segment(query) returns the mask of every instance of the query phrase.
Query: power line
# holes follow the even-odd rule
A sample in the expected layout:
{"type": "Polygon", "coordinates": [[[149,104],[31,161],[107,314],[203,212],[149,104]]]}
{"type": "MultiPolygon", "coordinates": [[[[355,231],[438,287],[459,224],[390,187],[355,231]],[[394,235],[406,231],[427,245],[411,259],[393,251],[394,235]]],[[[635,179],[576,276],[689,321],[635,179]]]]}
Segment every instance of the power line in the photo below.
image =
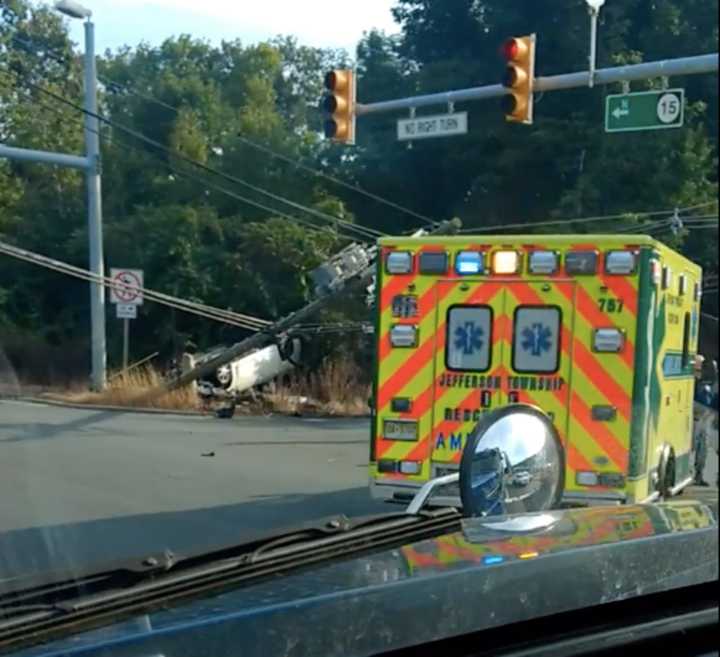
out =
{"type": "MultiPolygon", "coordinates": [[[[238,134],[238,139],[250,147],[290,164],[315,176],[320,177],[345,188],[356,192],[403,213],[418,219],[431,226],[437,225],[437,222],[426,216],[372,192],[367,191],[358,185],[353,184],[302,163],[299,159],[294,159],[264,145],[238,134]]],[[[128,84],[115,81],[102,75],[98,75],[98,79],[106,86],[111,93],[125,92],[178,114],[180,109],[150,94],[138,91],[135,87],[128,84]]],[[[45,55],[63,64],[67,59],[50,50],[46,49],[45,55]]],[[[34,46],[31,41],[20,38],[16,35],[12,38],[30,48],[34,46]]]]}
{"type": "Polygon", "coordinates": [[[629,234],[633,233],[640,234],[650,234],[672,226],[672,221],[668,220],[660,221],[653,225],[634,225],[619,227],[612,232],[619,234],[629,234]]]}
{"type": "MultiPolygon", "coordinates": [[[[154,152],[141,149],[138,145],[120,140],[115,140],[111,142],[132,151],[153,157],[164,167],[171,172],[229,197],[270,213],[275,216],[283,218],[291,222],[300,223],[314,232],[327,234],[333,237],[342,236],[352,240],[356,240],[356,236],[344,234],[339,231],[335,233],[329,228],[325,226],[319,226],[297,216],[288,214],[238,194],[232,191],[214,184],[203,178],[177,168],[154,152]]],[[[60,109],[49,104],[39,102],[35,105],[66,118],[60,109]]],[[[107,141],[109,136],[101,131],[85,128],[107,141]]],[[[82,127],[82,120],[78,119],[82,127]]],[[[0,86],[3,86],[2,80],[0,86]]]]}
{"type": "MultiPolygon", "coordinates": [[[[254,332],[259,332],[270,326],[272,322],[202,304],[197,302],[193,302],[145,288],[136,288],[142,295],[150,301],[219,322],[233,325],[254,332]]],[[[106,276],[99,276],[87,270],[0,241],[0,253],[21,260],[70,276],[86,281],[101,284],[108,288],[117,289],[118,285],[116,281],[106,276]]]]}
{"type": "Polygon", "coordinates": [[[170,155],[179,159],[210,174],[222,177],[229,181],[243,186],[275,200],[333,223],[339,223],[371,240],[384,235],[381,231],[358,225],[298,203],[241,179],[208,166],[178,152],[173,151],[159,142],[133,129],[109,119],[101,114],[91,112],[74,102],[27,79],[24,81],[30,86],[62,103],[67,105],[112,127],[165,152],[170,155]]]}
{"type": "Polygon", "coordinates": [[[674,214],[674,210],[664,211],[637,213],[630,212],[621,214],[589,217],[577,218],[570,218],[541,222],[512,224],[506,225],[499,225],[488,227],[479,227],[462,229],[461,233],[478,233],[523,228],[529,228],[553,226],[562,225],[572,223],[586,223],[607,221],[617,219],[627,219],[633,217],[645,217],[670,215],[674,214]]]}
{"type": "Polygon", "coordinates": [[[345,188],[354,191],[385,205],[415,218],[419,219],[430,226],[437,225],[437,222],[426,216],[364,189],[358,185],[352,184],[319,170],[304,164],[298,160],[282,154],[268,147],[253,141],[241,135],[237,135],[239,140],[252,148],[265,153],[272,157],[286,162],[300,169],[327,180],[345,188]]]}
{"type": "MultiPolygon", "coordinates": [[[[268,206],[213,184],[202,178],[180,170],[170,164],[170,162],[164,161],[157,153],[149,151],[141,150],[137,147],[127,142],[119,141],[114,141],[116,143],[154,157],[160,162],[169,170],[176,174],[192,180],[242,202],[275,215],[300,224],[304,225],[312,230],[321,231],[325,231],[332,234],[328,229],[319,226],[294,215],[290,215],[279,210],[268,206]]],[[[58,114],[61,114],[58,109],[46,104],[39,103],[39,105],[58,114]]],[[[336,222],[338,227],[346,225],[356,227],[348,222],[336,222]]],[[[107,135],[94,130],[89,131],[100,135],[103,139],[107,139],[107,135]]],[[[353,239],[358,239],[357,235],[353,236],[346,234],[344,236],[353,239]]],[[[365,241],[374,241],[374,236],[371,240],[362,234],[365,241]]]]}
{"type": "MultiPolygon", "coordinates": [[[[674,215],[676,210],[662,210],[664,211],[646,212],[629,212],[621,214],[588,217],[570,218],[541,222],[501,225],[489,227],[483,227],[467,228],[460,231],[462,233],[476,233],[489,232],[499,230],[505,231],[510,229],[544,227],[576,223],[580,224],[596,222],[604,222],[619,219],[661,217],[674,215]]],[[[678,212],[685,212],[710,205],[716,202],[710,202],[704,204],[678,209],[678,212]]],[[[695,219],[716,218],[715,214],[698,217],[682,218],[683,221],[695,219]]]]}
{"type": "Polygon", "coordinates": [[[693,206],[688,207],[681,210],[679,211],[684,212],[694,210],[711,206],[712,205],[718,205],[718,201],[716,200],[715,200],[703,203],[693,206]]]}
{"type": "Polygon", "coordinates": [[[347,230],[353,230],[369,242],[384,234],[379,231],[354,224],[287,199],[241,179],[212,168],[178,152],[173,151],[159,142],[133,129],[118,123],[100,114],[91,112],[80,105],[54,92],[28,80],[25,80],[26,84],[46,95],[72,108],[96,119],[119,131],[162,151],[171,156],[213,175],[221,177],[229,181],[246,187],[275,200],[338,225],[345,226],[347,230]]]}

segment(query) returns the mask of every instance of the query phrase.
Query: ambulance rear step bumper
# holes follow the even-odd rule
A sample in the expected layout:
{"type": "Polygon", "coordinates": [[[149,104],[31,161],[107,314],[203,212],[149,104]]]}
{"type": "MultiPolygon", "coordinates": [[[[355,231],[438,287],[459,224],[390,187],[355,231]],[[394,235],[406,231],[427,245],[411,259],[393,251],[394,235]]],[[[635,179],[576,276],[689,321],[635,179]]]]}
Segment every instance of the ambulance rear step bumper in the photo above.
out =
{"type": "MultiPolygon", "coordinates": [[[[421,483],[379,479],[370,481],[371,496],[376,500],[407,505],[419,491],[422,485],[421,483]]],[[[604,492],[603,493],[581,492],[574,492],[563,495],[562,506],[579,506],[622,505],[627,502],[626,496],[621,493],[604,492]]],[[[430,506],[462,508],[459,496],[435,495],[428,501],[430,506]]]]}
{"type": "MultiPolygon", "coordinates": [[[[370,485],[372,499],[405,505],[409,504],[422,487],[422,483],[410,482],[399,482],[395,480],[371,480],[370,485]]],[[[430,506],[447,507],[452,507],[461,508],[461,502],[458,494],[457,496],[435,495],[428,501],[430,506]]]]}

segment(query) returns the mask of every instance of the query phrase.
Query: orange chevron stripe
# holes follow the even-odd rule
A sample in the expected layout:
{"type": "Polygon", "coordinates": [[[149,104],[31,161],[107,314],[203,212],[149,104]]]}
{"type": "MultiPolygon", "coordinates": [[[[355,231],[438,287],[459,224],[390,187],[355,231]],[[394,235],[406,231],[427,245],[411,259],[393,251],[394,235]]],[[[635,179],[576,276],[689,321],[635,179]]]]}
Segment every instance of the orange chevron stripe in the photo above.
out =
{"type": "Polygon", "coordinates": [[[627,472],[629,455],[627,448],[620,444],[615,436],[603,425],[592,421],[591,413],[590,409],[575,391],[572,391],[571,412],[573,416],[585,429],[590,437],[596,441],[607,455],[623,473],[627,472]]]}
{"type": "MultiPolygon", "coordinates": [[[[435,426],[432,432],[432,436],[436,435],[441,431],[447,433],[456,430],[462,426],[465,422],[446,421],[444,420],[435,426]]],[[[465,406],[473,402],[473,397],[479,396],[479,390],[474,390],[469,394],[460,402],[459,407],[465,406]]],[[[504,378],[508,375],[508,371],[502,364],[490,373],[490,376],[498,376],[504,378]]],[[[462,452],[453,455],[452,462],[459,463],[462,457],[462,452]]],[[[495,394],[500,391],[492,391],[495,394]]]]}
{"type": "Polygon", "coordinates": [[[412,353],[402,366],[393,374],[392,374],[381,387],[378,393],[378,411],[382,411],[390,402],[393,397],[404,387],[416,372],[423,368],[434,355],[434,344],[435,338],[433,336],[424,342],[416,349],[412,353]]]}
{"type": "Polygon", "coordinates": [[[626,277],[609,275],[601,275],[601,280],[604,286],[611,290],[616,297],[623,300],[625,309],[634,317],[637,317],[638,303],[638,291],[630,282],[626,277]]]}
{"type": "Polygon", "coordinates": [[[511,319],[508,315],[504,315],[495,319],[493,330],[493,346],[494,346],[504,341],[508,343],[512,343],[512,334],[513,324],[511,319]]]}
{"type": "MultiPolygon", "coordinates": [[[[566,465],[573,471],[590,471],[593,469],[590,463],[574,445],[568,440],[563,427],[556,426],[566,453],[566,465]]],[[[530,404],[538,407],[541,405],[526,391],[520,391],[519,396],[520,403],[530,404]]],[[[563,405],[567,405],[568,402],[567,395],[561,391],[553,391],[554,394],[563,405]]]]}
{"type": "MultiPolygon", "coordinates": [[[[576,298],[575,300],[576,306],[579,311],[591,325],[597,328],[618,328],[608,315],[602,313],[584,288],[578,284],[576,298]]],[[[625,349],[621,357],[631,370],[634,368],[634,343],[629,339],[627,339],[625,349]]],[[[561,287],[560,290],[572,303],[573,300],[568,291],[561,287]]]]}
{"type": "Polygon", "coordinates": [[[632,411],[632,399],[616,380],[604,369],[593,355],[581,341],[575,339],[575,362],[583,371],[590,381],[612,405],[616,407],[627,421],[631,421],[632,411]]]}
{"type": "MultiPolygon", "coordinates": [[[[378,407],[381,411],[407,382],[402,380],[401,374],[412,365],[411,358],[382,386],[378,395],[378,407]],[[385,389],[392,381],[392,385],[386,391],[385,389]]],[[[501,289],[500,285],[496,283],[483,283],[473,293],[465,303],[469,304],[482,303],[490,303],[501,289]]],[[[441,353],[445,345],[445,318],[441,318],[434,336],[429,337],[421,346],[420,350],[428,347],[434,352],[441,353]]],[[[437,385],[438,378],[418,397],[424,403],[421,407],[423,415],[432,405],[433,392],[437,385]]],[[[452,285],[440,286],[438,305],[453,289],[452,285]]],[[[411,373],[416,371],[420,368],[412,366],[411,373]]],[[[412,414],[417,416],[417,410],[412,414]]]]}
{"type": "MultiPolygon", "coordinates": [[[[418,317],[411,320],[398,320],[398,323],[418,324],[424,320],[430,312],[435,312],[436,298],[439,300],[443,299],[449,290],[441,289],[437,291],[437,286],[432,286],[426,292],[418,301],[418,317]]],[[[379,356],[381,364],[389,356],[393,349],[389,339],[391,327],[389,327],[381,336],[379,342],[379,356]]]]}
{"type": "Polygon", "coordinates": [[[417,280],[417,276],[410,274],[406,275],[396,275],[391,277],[381,291],[380,298],[380,313],[385,312],[392,304],[393,299],[398,295],[402,293],[406,288],[417,280]]]}
{"type": "MultiPolygon", "coordinates": [[[[616,406],[626,419],[630,420],[632,411],[632,400],[625,390],[611,377],[597,359],[577,337],[573,335],[573,344],[575,364],[581,368],[589,379],[608,400],[612,404],[616,406]]],[[[543,299],[529,286],[520,286],[516,284],[511,288],[511,292],[524,304],[535,304],[540,305],[544,303],[543,299]]],[[[562,284],[556,284],[566,297],[572,301],[571,288],[566,290],[562,284]]],[[[567,340],[562,340],[562,351],[570,355],[569,346],[567,340]]]]}
{"type": "MultiPolygon", "coordinates": [[[[593,468],[590,463],[571,441],[566,441],[565,444],[567,465],[573,472],[584,471],[593,471],[593,468]]],[[[569,483],[566,480],[566,489],[569,483]]]]}
{"type": "MultiPolygon", "coordinates": [[[[447,421],[443,419],[431,428],[430,435],[425,437],[425,440],[429,440],[432,444],[433,437],[440,431],[448,432],[459,428],[465,422],[461,421],[447,421]]],[[[479,397],[480,391],[476,389],[471,391],[458,403],[458,407],[464,407],[473,402],[475,397],[479,397]]],[[[487,375],[492,377],[497,376],[505,377],[508,371],[501,365],[487,375]]],[[[436,404],[438,403],[447,389],[445,388],[437,388],[436,404]]],[[[498,393],[501,391],[493,391],[493,393],[498,393]]],[[[431,447],[434,449],[434,445],[431,447]]]]}

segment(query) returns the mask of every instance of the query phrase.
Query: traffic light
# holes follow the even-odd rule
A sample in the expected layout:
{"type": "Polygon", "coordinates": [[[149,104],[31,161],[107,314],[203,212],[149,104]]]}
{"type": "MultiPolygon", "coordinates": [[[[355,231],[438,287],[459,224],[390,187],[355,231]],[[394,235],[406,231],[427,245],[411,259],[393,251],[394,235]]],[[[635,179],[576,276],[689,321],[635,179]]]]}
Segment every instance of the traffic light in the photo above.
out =
{"type": "Polygon", "coordinates": [[[530,36],[510,38],[503,44],[502,53],[507,63],[502,85],[509,90],[507,94],[503,99],[503,108],[507,121],[519,123],[532,124],[533,116],[535,73],[536,34],[530,36]]]}
{"type": "Polygon", "coordinates": [[[356,109],[356,76],[353,70],[335,70],[327,73],[325,77],[325,86],[328,91],[321,104],[326,115],[324,126],[325,136],[339,143],[355,145],[356,109]]]}

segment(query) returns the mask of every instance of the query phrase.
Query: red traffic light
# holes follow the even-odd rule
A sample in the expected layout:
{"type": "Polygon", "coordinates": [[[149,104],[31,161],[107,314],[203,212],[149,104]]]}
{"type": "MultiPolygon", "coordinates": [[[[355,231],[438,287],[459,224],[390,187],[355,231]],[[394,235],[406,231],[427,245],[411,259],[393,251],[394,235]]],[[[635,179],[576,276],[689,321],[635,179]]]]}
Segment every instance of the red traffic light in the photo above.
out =
{"type": "Polygon", "coordinates": [[[527,54],[527,45],[524,40],[516,38],[511,38],[506,40],[501,49],[502,54],[507,61],[516,61],[527,54]]]}
{"type": "Polygon", "coordinates": [[[501,46],[501,50],[506,62],[505,70],[502,79],[503,86],[511,91],[503,98],[502,105],[507,121],[518,123],[532,124],[533,118],[533,95],[535,83],[535,60],[536,38],[534,34],[529,36],[508,38],[501,46]]]}

